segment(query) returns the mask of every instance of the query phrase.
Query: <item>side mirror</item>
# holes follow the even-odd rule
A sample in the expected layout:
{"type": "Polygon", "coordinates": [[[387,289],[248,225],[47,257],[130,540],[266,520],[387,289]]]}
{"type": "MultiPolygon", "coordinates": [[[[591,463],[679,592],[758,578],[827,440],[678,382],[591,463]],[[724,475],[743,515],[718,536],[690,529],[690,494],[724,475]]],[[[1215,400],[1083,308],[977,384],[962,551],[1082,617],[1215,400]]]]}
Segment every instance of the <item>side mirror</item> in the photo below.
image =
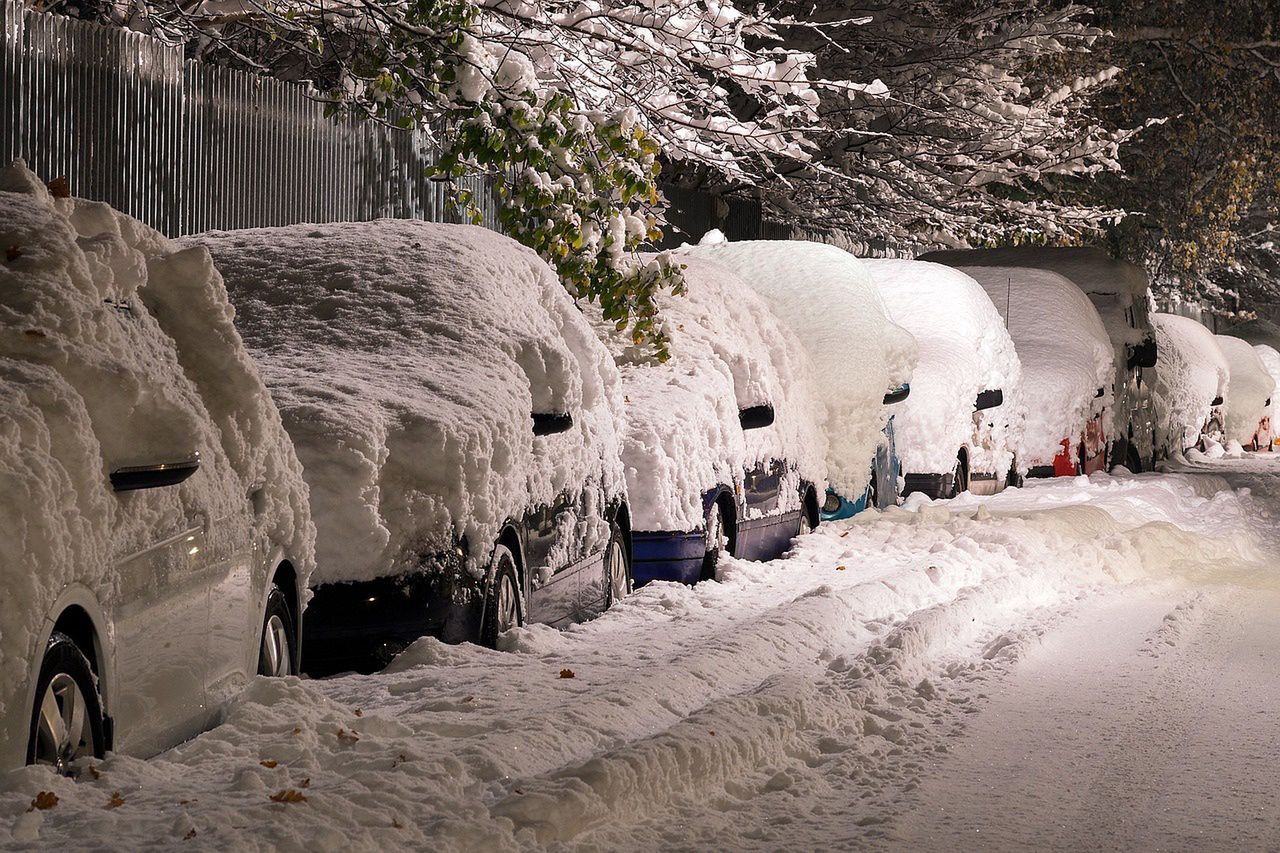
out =
{"type": "Polygon", "coordinates": [[[1097,398],[1102,398],[1105,393],[1105,387],[1099,387],[1096,391],[1094,397],[1097,398]]]}
{"type": "Polygon", "coordinates": [[[772,405],[764,404],[741,409],[739,415],[742,430],[749,430],[767,427],[773,424],[775,419],[775,413],[772,405]]]}
{"type": "Polygon", "coordinates": [[[997,407],[1003,405],[1003,393],[1002,389],[996,389],[992,390],[985,390],[979,393],[976,397],[974,407],[976,411],[982,411],[988,409],[997,407]]]}
{"type": "Polygon", "coordinates": [[[1155,366],[1157,362],[1157,345],[1154,337],[1146,337],[1140,344],[1128,347],[1128,365],[1129,369],[1140,368],[1150,368],[1155,366]]]}
{"type": "Polygon", "coordinates": [[[194,453],[191,458],[182,461],[139,466],[123,467],[111,472],[109,477],[113,490],[119,492],[162,487],[180,484],[191,476],[199,469],[200,458],[198,453],[194,453]]]}
{"type": "Polygon", "coordinates": [[[892,405],[903,401],[909,397],[910,391],[910,386],[908,382],[896,388],[892,389],[884,395],[883,401],[883,405],[892,405]]]}
{"type": "Polygon", "coordinates": [[[1221,396],[1216,396],[1211,403],[1211,406],[1219,406],[1223,404],[1224,398],[1221,396]]]}
{"type": "Polygon", "coordinates": [[[571,415],[567,413],[544,413],[532,412],[533,430],[534,436],[546,436],[565,432],[573,426],[573,420],[571,415]]]}

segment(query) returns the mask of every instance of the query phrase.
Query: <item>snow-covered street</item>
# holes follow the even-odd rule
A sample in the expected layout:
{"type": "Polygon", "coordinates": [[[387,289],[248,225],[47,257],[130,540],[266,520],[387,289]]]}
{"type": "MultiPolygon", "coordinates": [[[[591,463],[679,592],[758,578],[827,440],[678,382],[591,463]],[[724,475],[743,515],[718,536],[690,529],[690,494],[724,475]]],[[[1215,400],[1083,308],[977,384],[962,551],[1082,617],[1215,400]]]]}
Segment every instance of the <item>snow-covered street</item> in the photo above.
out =
{"type": "Polygon", "coordinates": [[[382,674],[321,680],[257,680],[217,728],[155,759],[107,758],[76,782],[30,766],[0,781],[0,843],[229,848],[354,849],[440,848],[735,849],[995,846],[1134,848],[1272,846],[1280,839],[1275,790],[1280,611],[1279,457],[1264,455],[1187,466],[1183,473],[1050,480],[994,496],[933,503],[913,497],[905,507],[824,526],[772,564],[724,560],[719,583],[649,585],[595,621],[561,632],[540,625],[513,630],[501,652],[422,639],[382,674]],[[56,806],[30,809],[42,790],[57,795],[56,806]]]}

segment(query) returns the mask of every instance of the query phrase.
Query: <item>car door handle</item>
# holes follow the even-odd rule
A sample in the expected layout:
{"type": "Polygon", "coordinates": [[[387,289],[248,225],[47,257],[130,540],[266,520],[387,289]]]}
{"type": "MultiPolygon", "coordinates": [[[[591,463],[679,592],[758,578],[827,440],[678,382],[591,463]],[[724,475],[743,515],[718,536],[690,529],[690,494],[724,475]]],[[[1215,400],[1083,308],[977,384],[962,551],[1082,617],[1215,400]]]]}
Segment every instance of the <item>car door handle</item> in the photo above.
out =
{"type": "Polygon", "coordinates": [[[200,457],[198,452],[185,460],[119,468],[109,474],[112,489],[118,492],[161,487],[179,484],[189,478],[200,468],[200,457]]]}

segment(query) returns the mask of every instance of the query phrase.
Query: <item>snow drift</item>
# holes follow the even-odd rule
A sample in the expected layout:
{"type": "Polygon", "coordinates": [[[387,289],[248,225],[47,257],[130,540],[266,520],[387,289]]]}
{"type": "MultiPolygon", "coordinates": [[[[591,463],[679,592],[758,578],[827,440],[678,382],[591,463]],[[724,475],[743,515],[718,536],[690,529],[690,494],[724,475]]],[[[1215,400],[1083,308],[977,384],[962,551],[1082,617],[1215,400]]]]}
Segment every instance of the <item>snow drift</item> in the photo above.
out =
{"type": "Polygon", "coordinates": [[[977,282],[963,272],[940,264],[900,260],[867,260],[867,266],[894,319],[913,334],[919,346],[919,360],[912,374],[910,397],[894,408],[896,449],[905,471],[915,473],[947,473],[954,467],[958,448],[971,448],[971,471],[1002,474],[1010,469],[1022,413],[1017,410],[1021,368],[1013,342],[989,296],[977,282]],[[974,442],[974,402],[980,391],[1002,389],[1006,403],[983,416],[993,424],[989,451],[974,442]]]}
{"type": "Polygon", "coordinates": [[[882,431],[889,415],[882,403],[885,392],[910,380],[918,349],[910,334],[891,321],[864,262],[833,246],[802,241],[747,241],[682,247],[677,256],[709,258],[731,269],[767,302],[824,374],[817,390],[827,409],[828,474],[832,487],[845,496],[861,496],[870,482],[870,465],[883,438],[882,431]]]}
{"type": "Polygon", "coordinates": [[[1168,444],[1168,452],[1182,451],[1196,444],[1213,407],[1213,400],[1226,395],[1229,378],[1229,366],[1212,332],[1195,320],[1175,315],[1158,313],[1151,315],[1160,356],[1155,368],[1154,397],[1158,432],[1168,444]]]}
{"type": "Polygon", "coordinates": [[[1091,415],[1110,405],[1113,374],[1113,346],[1093,304],[1077,286],[1057,273],[1035,268],[983,266],[959,268],[980,283],[1005,320],[1022,367],[1020,400],[1027,413],[1019,456],[1020,468],[1052,464],[1064,438],[1076,439],[1091,415]],[[1096,397],[1098,389],[1103,389],[1102,397],[1096,397]]]}
{"type": "Polygon", "coordinates": [[[1247,341],[1232,336],[1216,335],[1215,339],[1228,364],[1230,374],[1227,392],[1225,396],[1226,414],[1225,430],[1227,441],[1234,441],[1246,446],[1251,443],[1267,407],[1267,401],[1273,394],[1276,384],[1252,346],[1247,341]]]}
{"type": "Polygon", "coordinates": [[[221,280],[203,248],[182,249],[140,223],[100,203],[55,198],[19,160],[0,173],[0,244],[8,248],[0,269],[0,451],[0,574],[5,589],[0,601],[0,714],[11,691],[24,687],[38,635],[58,596],[73,583],[87,588],[109,608],[120,596],[117,562],[172,534],[183,518],[243,516],[245,496],[258,487],[252,541],[283,546],[304,584],[313,566],[313,530],[300,466],[273,404],[236,331],[221,280]],[[198,473],[176,487],[115,493],[108,474],[116,468],[186,459],[195,451],[202,457],[198,473]]]}
{"type": "MultiPolygon", "coordinates": [[[[423,559],[465,536],[471,547],[469,570],[479,574],[504,521],[551,502],[562,492],[613,499],[625,493],[615,430],[620,406],[613,362],[548,266],[530,250],[484,228],[399,220],[211,232],[189,240],[209,247],[225,277],[245,339],[257,358],[303,462],[318,529],[318,582],[366,580],[415,570],[423,559]],[[571,414],[574,426],[562,434],[534,437],[530,413],[571,414]]],[[[585,533],[588,543],[603,543],[609,531],[597,513],[597,528],[585,533]]]]}
{"type": "Polygon", "coordinates": [[[761,299],[726,267],[700,257],[682,257],[688,289],[686,296],[658,295],[662,328],[669,338],[671,359],[655,364],[646,348],[635,346],[593,307],[586,309],[621,370],[626,425],[621,450],[636,531],[693,531],[703,527],[703,495],[718,484],[741,487],[744,471],[770,459],[787,460],[796,466],[780,490],[781,511],[798,509],[800,498],[798,476],[814,484],[821,494],[826,482],[826,436],[822,429],[826,418],[822,402],[815,395],[812,365],[761,299]],[[766,404],[774,406],[776,422],[768,428],[743,431],[739,419],[739,409],[766,404]]]}

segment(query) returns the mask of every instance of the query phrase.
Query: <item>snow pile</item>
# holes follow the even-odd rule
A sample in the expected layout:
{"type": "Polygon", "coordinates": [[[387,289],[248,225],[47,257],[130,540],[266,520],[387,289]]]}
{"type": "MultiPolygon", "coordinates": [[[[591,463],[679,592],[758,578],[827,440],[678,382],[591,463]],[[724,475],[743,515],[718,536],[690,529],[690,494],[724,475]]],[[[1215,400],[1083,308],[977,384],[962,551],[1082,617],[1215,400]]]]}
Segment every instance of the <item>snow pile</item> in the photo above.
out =
{"type": "Polygon", "coordinates": [[[21,161],[0,172],[0,244],[7,248],[0,275],[0,449],[0,574],[5,592],[0,598],[0,717],[7,697],[25,687],[37,637],[58,596],[71,584],[87,588],[107,609],[118,603],[120,585],[112,564],[206,518],[235,519],[246,515],[246,495],[259,486],[253,530],[238,547],[264,541],[284,547],[304,583],[313,565],[313,533],[300,466],[269,396],[236,331],[224,289],[206,251],[180,248],[131,218],[98,203],[54,198],[21,161]],[[198,451],[201,468],[180,486],[114,493],[108,475],[117,468],[186,460],[198,451]]]}
{"type": "Polygon", "coordinates": [[[382,674],[322,680],[261,679],[226,709],[224,725],[148,763],[114,756],[78,783],[33,768],[13,774],[0,785],[0,845],[20,835],[47,847],[98,844],[127,849],[195,843],[200,848],[517,850],[544,847],[622,849],[838,849],[854,838],[871,842],[964,736],[999,686],[998,678],[1073,612],[1113,590],[1172,585],[1178,578],[1246,573],[1266,524],[1253,497],[1201,473],[1153,478],[1065,478],[979,500],[867,514],[799,539],[789,559],[763,565],[725,558],[722,583],[649,585],[597,619],[561,633],[538,625],[516,630],[516,653],[421,639],[382,674]],[[61,799],[48,811],[29,811],[30,800],[43,789],[61,799]],[[104,809],[118,790],[125,804],[104,809]]]}
{"type": "Polygon", "coordinates": [[[1019,451],[1020,468],[1051,464],[1065,438],[1075,442],[1089,417],[1111,404],[1111,389],[1114,373],[1112,344],[1094,306],[1078,287],[1059,274],[1042,269],[988,266],[959,268],[980,283],[1003,316],[1021,362],[1022,374],[1020,401],[1026,412],[1023,443],[1019,451]],[[1104,396],[1095,397],[1101,387],[1104,396]]]}
{"type": "MultiPolygon", "coordinates": [[[[1253,348],[1273,381],[1280,387],[1280,352],[1267,344],[1255,344],[1253,348]]],[[[1264,415],[1269,418],[1270,426],[1270,435],[1265,437],[1268,441],[1272,441],[1280,432],[1280,423],[1277,418],[1280,412],[1277,406],[1280,402],[1280,396],[1273,391],[1270,405],[1265,408],[1264,415]]]]}
{"type": "Polygon", "coordinates": [[[826,483],[825,411],[814,391],[815,377],[808,359],[758,296],[727,268],[699,257],[684,257],[687,296],[658,295],[663,330],[669,336],[671,358],[663,364],[653,363],[648,349],[635,347],[626,335],[601,318],[597,308],[587,309],[621,370],[626,427],[621,447],[635,530],[693,531],[703,526],[703,494],[720,484],[741,489],[744,471],[759,462],[786,460],[795,466],[782,486],[780,510],[796,509],[800,499],[798,476],[814,484],[821,495],[826,483]],[[739,422],[739,409],[772,404],[776,417],[773,426],[744,431],[739,422]]]}
{"type": "Polygon", "coordinates": [[[919,360],[912,375],[910,397],[894,408],[896,449],[905,471],[913,473],[949,473],[961,447],[971,447],[972,471],[1002,474],[1010,469],[1016,444],[1014,430],[1020,429],[1021,413],[1016,412],[1021,369],[1013,342],[989,296],[976,281],[957,269],[934,263],[899,260],[867,260],[866,264],[895,320],[912,333],[919,345],[919,360]],[[994,425],[990,451],[974,444],[974,402],[983,390],[1003,390],[1005,404],[982,415],[994,425]]]}
{"type": "MultiPolygon", "coordinates": [[[[470,571],[480,572],[504,521],[551,502],[561,493],[620,496],[624,488],[616,436],[617,372],[607,354],[546,263],[514,241],[478,227],[395,220],[208,233],[189,240],[209,247],[227,282],[242,333],[260,364],[304,465],[319,535],[317,581],[368,580],[416,569],[423,555],[439,551],[464,535],[470,545],[470,571]],[[563,433],[535,438],[530,413],[571,414],[574,426],[563,433]]],[[[603,520],[585,534],[588,545],[607,535],[603,520]]]]}
{"type": "Polygon", "coordinates": [[[1157,313],[1152,316],[1159,354],[1153,388],[1158,432],[1168,444],[1169,452],[1181,451],[1196,444],[1207,421],[1216,398],[1225,397],[1230,374],[1228,365],[1212,332],[1194,320],[1176,315],[1157,313]]]}
{"type": "Polygon", "coordinates": [[[864,263],[845,251],[829,245],[799,241],[748,241],[683,247],[676,256],[710,258],[736,272],[754,290],[759,293],[824,373],[818,391],[827,408],[826,427],[830,484],[845,496],[862,494],[869,482],[871,465],[889,414],[881,403],[886,392],[910,380],[917,356],[916,344],[909,333],[891,321],[864,263]]]}
{"type": "Polygon", "coordinates": [[[1266,413],[1266,402],[1273,394],[1276,384],[1252,346],[1246,341],[1233,336],[1217,335],[1215,339],[1229,367],[1229,382],[1225,399],[1226,411],[1225,430],[1227,440],[1247,445],[1251,443],[1262,418],[1266,413]]]}

